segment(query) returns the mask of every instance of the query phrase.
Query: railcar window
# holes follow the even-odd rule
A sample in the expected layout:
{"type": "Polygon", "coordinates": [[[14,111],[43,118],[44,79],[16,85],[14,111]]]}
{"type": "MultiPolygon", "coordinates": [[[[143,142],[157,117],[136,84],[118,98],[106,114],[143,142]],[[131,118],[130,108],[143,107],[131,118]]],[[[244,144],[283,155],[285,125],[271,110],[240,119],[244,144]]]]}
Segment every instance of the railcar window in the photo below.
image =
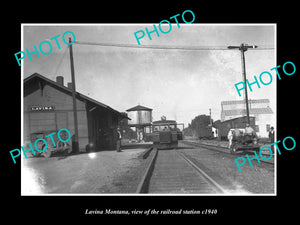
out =
{"type": "Polygon", "coordinates": [[[168,131],[169,129],[169,127],[168,126],[164,126],[162,130],[164,131],[168,131]]]}
{"type": "Polygon", "coordinates": [[[175,124],[167,124],[163,125],[154,125],[153,127],[153,131],[171,131],[169,130],[174,131],[181,131],[183,130],[183,126],[180,126],[181,124],[179,126],[175,124]]]}
{"type": "Polygon", "coordinates": [[[175,130],[175,125],[173,124],[174,125],[169,125],[169,126],[171,130],[175,130]]]}
{"type": "Polygon", "coordinates": [[[164,128],[164,126],[158,126],[160,125],[156,126],[153,126],[153,130],[156,131],[162,131],[164,128]]]}

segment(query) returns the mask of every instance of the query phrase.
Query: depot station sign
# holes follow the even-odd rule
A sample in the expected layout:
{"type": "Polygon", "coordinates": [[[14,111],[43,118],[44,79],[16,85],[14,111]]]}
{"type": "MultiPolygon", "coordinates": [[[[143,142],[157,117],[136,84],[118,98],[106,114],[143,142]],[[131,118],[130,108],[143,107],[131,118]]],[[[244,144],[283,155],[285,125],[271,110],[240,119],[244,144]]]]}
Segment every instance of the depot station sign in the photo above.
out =
{"type": "Polygon", "coordinates": [[[32,111],[53,111],[54,110],[54,106],[31,106],[30,109],[32,111]]]}

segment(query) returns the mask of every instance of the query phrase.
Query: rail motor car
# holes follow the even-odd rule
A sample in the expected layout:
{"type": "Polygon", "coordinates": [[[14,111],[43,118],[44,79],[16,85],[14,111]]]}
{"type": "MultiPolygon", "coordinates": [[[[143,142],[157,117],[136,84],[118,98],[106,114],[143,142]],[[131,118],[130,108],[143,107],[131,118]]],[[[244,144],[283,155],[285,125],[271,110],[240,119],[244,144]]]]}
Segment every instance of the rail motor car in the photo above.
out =
{"type": "Polygon", "coordinates": [[[233,135],[232,143],[230,147],[230,153],[233,154],[237,152],[238,151],[246,151],[250,150],[257,151],[260,149],[259,139],[256,134],[255,136],[254,134],[248,135],[243,134],[244,132],[245,134],[244,129],[239,129],[242,130],[242,134],[238,136],[233,135]]]}
{"type": "Polygon", "coordinates": [[[158,121],[154,121],[152,125],[152,130],[151,137],[153,144],[153,146],[159,149],[177,148],[178,146],[178,140],[182,140],[183,138],[182,130],[183,130],[183,124],[179,124],[174,120],[167,120],[162,118],[162,120],[158,121]],[[181,127],[182,129],[178,129],[181,127]]]}

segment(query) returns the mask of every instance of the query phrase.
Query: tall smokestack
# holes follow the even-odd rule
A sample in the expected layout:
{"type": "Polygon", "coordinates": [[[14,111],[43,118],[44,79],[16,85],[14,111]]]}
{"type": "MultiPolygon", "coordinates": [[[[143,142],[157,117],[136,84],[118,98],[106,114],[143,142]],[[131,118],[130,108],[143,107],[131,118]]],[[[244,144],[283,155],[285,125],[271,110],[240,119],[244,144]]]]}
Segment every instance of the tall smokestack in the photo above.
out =
{"type": "Polygon", "coordinates": [[[62,76],[57,76],[56,78],[56,82],[62,86],[64,86],[64,77],[62,76]]]}

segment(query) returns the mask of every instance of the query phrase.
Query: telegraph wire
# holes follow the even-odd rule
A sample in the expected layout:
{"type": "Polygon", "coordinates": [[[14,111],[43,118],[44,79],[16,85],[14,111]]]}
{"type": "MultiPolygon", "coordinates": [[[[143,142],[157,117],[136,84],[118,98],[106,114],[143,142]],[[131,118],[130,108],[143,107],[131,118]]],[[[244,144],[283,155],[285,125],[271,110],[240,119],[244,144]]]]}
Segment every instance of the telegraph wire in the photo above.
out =
{"type": "Polygon", "coordinates": [[[65,57],[67,49],[69,48],[67,47],[66,47],[63,53],[59,62],[58,63],[57,67],[56,67],[54,75],[56,76],[59,69],[65,57]]]}
{"type": "MultiPolygon", "coordinates": [[[[89,45],[107,47],[115,47],[130,48],[147,49],[151,49],[178,50],[233,50],[227,47],[229,46],[177,46],[155,45],[146,45],[128,44],[124,44],[104,43],[90,42],[80,41],[76,41],[73,43],[81,45],[89,45]]],[[[254,50],[271,50],[276,49],[272,46],[266,45],[260,45],[254,50]]],[[[248,49],[251,50],[253,49],[248,49]]]]}

